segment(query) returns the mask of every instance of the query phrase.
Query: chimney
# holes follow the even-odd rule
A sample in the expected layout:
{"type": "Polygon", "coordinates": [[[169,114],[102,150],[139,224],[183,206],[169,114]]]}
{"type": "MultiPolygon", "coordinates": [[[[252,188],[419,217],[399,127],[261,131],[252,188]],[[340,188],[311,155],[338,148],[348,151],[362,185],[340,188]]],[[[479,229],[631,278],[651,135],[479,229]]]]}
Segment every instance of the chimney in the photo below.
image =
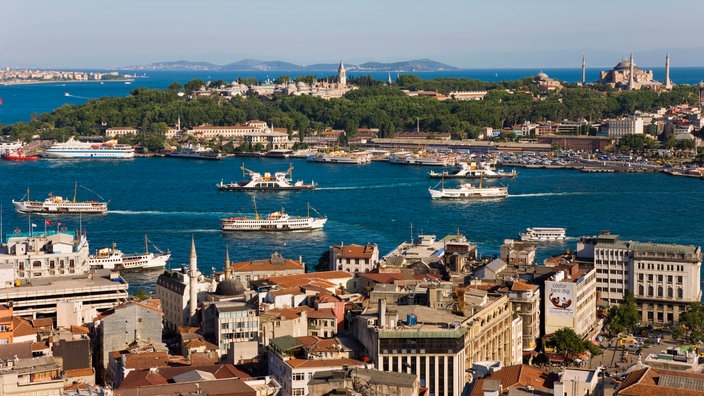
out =
{"type": "Polygon", "coordinates": [[[378,316],[379,314],[378,321],[378,327],[381,328],[385,328],[386,326],[386,302],[384,299],[380,299],[379,301],[378,299],[378,316]]]}

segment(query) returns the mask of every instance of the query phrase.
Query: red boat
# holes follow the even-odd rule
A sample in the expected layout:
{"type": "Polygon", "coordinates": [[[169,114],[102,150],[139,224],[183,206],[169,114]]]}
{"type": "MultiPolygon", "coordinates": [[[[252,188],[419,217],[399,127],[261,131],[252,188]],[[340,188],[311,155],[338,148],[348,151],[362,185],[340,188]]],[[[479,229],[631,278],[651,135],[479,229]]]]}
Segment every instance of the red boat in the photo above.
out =
{"type": "Polygon", "coordinates": [[[20,161],[35,161],[40,159],[40,157],[35,155],[26,155],[22,149],[18,149],[15,153],[11,152],[2,154],[1,157],[3,160],[20,161]]]}

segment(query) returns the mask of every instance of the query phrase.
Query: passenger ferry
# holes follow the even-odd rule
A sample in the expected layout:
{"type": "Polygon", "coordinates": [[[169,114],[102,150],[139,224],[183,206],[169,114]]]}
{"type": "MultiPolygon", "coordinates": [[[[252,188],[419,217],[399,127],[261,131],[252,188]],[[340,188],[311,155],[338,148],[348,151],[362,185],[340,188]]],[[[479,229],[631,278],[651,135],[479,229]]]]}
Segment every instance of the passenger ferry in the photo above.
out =
{"type": "Polygon", "coordinates": [[[533,241],[537,242],[548,241],[562,241],[566,239],[566,228],[552,227],[535,227],[531,228],[527,228],[525,232],[519,234],[521,241],[533,241]]]}
{"type": "Polygon", "coordinates": [[[310,216],[302,217],[299,216],[293,217],[285,213],[283,209],[281,211],[271,212],[266,218],[260,218],[256,210],[256,200],[255,203],[255,217],[231,217],[221,219],[221,230],[226,231],[288,231],[311,230],[322,229],[327,220],[327,217],[319,217],[315,218],[310,216]]]}
{"type": "Polygon", "coordinates": [[[343,164],[366,164],[370,162],[372,157],[370,153],[366,152],[357,152],[349,153],[342,151],[335,151],[337,152],[325,153],[318,153],[307,156],[307,160],[310,162],[338,163],[343,164]]]}
{"type": "Polygon", "coordinates": [[[74,188],[74,196],[73,200],[65,199],[61,196],[57,196],[50,193],[48,198],[43,201],[32,201],[29,197],[29,188],[23,199],[18,201],[12,200],[12,203],[17,212],[24,213],[54,214],[65,213],[77,213],[100,214],[107,213],[108,209],[107,202],[91,201],[76,201],[76,188],[74,188]]]}
{"type": "Polygon", "coordinates": [[[487,178],[491,179],[500,178],[511,178],[517,176],[517,171],[514,169],[509,172],[504,171],[503,169],[497,170],[494,163],[490,162],[481,162],[477,163],[473,162],[469,163],[465,162],[458,162],[454,168],[450,171],[436,172],[432,171],[428,173],[429,177],[434,178],[487,178]]]}
{"type": "Polygon", "coordinates": [[[261,173],[248,169],[242,164],[243,177],[246,171],[249,176],[249,180],[238,183],[232,182],[226,184],[222,181],[215,186],[221,191],[277,191],[300,190],[311,190],[316,188],[316,183],[312,181],[309,183],[304,183],[301,179],[293,183],[292,174],[293,167],[292,164],[286,172],[275,172],[273,177],[270,172],[266,172],[262,175],[261,173]]]}
{"type": "Polygon", "coordinates": [[[77,141],[72,137],[67,142],[61,143],[55,143],[44,151],[44,155],[49,158],[64,159],[129,159],[134,158],[135,153],[134,148],[128,145],[118,144],[114,141],[102,143],[94,143],[77,141]]]}
{"type": "Polygon", "coordinates": [[[482,187],[481,178],[478,188],[469,183],[462,183],[456,188],[444,188],[444,179],[441,183],[441,189],[436,189],[430,188],[428,189],[432,199],[465,199],[488,198],[502,198],[508,196],[508,192],[507,187],[502,186],[490,187],[482,187]]]}
{"type": "Polygon", "coordinates": [[[126,255],[121,251],[115,248],[115,246],[98,249],[94,255],[89,255],[88,262],[92,268],[105,269],[112,269],[128,271],[131,270],[147,270],[164,268],[171,255],[170,251],[164,252],[155,247],[159,252],[159,254],[149,253],[148,246],[149,240],[145,234],[145,243],[146,247],[144,253],[136,253],[132,255],[126,255]]]}

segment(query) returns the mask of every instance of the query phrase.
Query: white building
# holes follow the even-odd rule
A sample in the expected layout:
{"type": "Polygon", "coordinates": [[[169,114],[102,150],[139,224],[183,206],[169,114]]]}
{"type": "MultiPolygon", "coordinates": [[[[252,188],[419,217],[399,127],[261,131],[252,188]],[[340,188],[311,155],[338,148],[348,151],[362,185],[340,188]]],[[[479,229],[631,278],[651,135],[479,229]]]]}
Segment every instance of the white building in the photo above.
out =
{"type": "Polygon", "coordinates": [[[126,126],[122,127],[115,127],[107,128],[105,132],[106,137],[111,138],[117,138],[129,135],[133,135],[135,136],[140,132],[137,128],[126,126]]]}
{"type": "Polygon", "coordinates": [[[644,123],[642,117],[631,116],[627,117],[609,120],[608,125],[608,136],[617,140],[626,135],[633,134],[643,134],[644,130],[644,123]]]}
{"type": "Polygon", "coordinates": [[[690,303],[701,301],[702,293],[700,288],[702,252],[699,246],[668,244],[646,243],[630,241],[622,241],[618,235],[603,233],[595,238],[582,238],[578,245],[578,254],[587,259],[593,259],[597,277],[597,290],[603,300],[611,304],[617,304],[623,301],[625,290],[630,290],[633,294],[643,322],[658,324],[674,323],[690,303]]]}
{"type": "Polygon", "coordinates": [[[586,270],[580,270],[579,264],[572,264],[571,266],[559,267],[557,272],[545,284],[544,312],[545,316],[545,334],[551,334],[563,328],[572,328],[579,336],[586,336],[594,327],[596,315],[596,269],[586,270]]]}
{"type": "Polygon", "coordinates": [[[366,244],[365,246],[354,244],[345,245],[341,243],[339,246],[331,246],[330,251],[330,270],[337,270],[346,271],[352,273],[363,273],[370,272],[378,266],[379,262],[379,250],[377,245],[366,244]]]}

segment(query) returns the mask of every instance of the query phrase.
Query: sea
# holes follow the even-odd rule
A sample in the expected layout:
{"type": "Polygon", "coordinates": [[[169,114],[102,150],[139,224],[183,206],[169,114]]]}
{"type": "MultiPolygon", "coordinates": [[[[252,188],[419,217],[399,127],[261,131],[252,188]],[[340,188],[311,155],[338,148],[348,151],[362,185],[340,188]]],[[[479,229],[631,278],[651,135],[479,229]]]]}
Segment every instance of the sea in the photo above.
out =
{"type": "MultiPolygon", "coordinates": [[[[376,162],[360,165],[311,163],[303,159],[227,158],[218,162],[158,157],[126,160],[45,160],[23,163],[0,161],[1,236],[19,230],[39,233],[60,226],[71,232],[85,233],[92,251],[114,244],[125,253],[144,252],[144,235],[159,249],[172,251],[171,270],[188,265],[191,239],[195,240],[199,269],[206,274],[222,270],[226,249],[233,262],[268,258],[277,251],[287,258],[303,260],[310,269],[331,245],[376,243],[382,255],[423,233],[441,237],[459,232],[477,245],[480,256],[498,256],[501,243],[529,227],[567,227],[567,241],[538,245],[538,261],[575,248],[579,238],[607,230],[629,240],[702,246],[704,242],[704,225],[697,210],[704,206],[704,180],[649,173],[581,173],[575,170],[543,169],[520,169],[516,179],[493,181],[508,186],[509,198],[466,202],[431,201],[428,189],[438,183],[427,176],[428,168],[376,162]],[[285,233],[248,233],[219,231],[220,218],[255,213],[254,201],[259,215],[282,209],[294,216],[320,213],[329,219],[323,230],[285,233]],[[10,201],[23,199],[28,190],[32,199],[45,199],[50,193],[73,199],[75,183],[77,200],[109,200],[108,215],[48,216],[16,214],[10,201]],[[293,178],[317,183],[319,188],[312,191],[268,192],[220,192],[216,183],[243,180],[241,165],[260,172],[284,171],[293,164],[293,178]]],[[[33,114],[103,96],[123,96],[136,87],[164,88],[174,81],[184,83],[194,78],[233,80],[237,75],[200,72],[152,72],[127,84],[123,82],[46,84],[0,86],[0,117],[25,122],[33,114]]],[[[124,274],[132,292],[141,289],[153,292],[159,270],[124,274]]],[[[488,79],[494,74],[504,73],[506,81],[527,76],[540,70],[504,70],[452,76],[488,79]]],[[[704,77],[704,69],[671,69],[673,81],[695,83],[704,77]]],[[[574,72],[579,79],[579,70],[554,69],[545,72],[563,80],[574,72]]]]}

